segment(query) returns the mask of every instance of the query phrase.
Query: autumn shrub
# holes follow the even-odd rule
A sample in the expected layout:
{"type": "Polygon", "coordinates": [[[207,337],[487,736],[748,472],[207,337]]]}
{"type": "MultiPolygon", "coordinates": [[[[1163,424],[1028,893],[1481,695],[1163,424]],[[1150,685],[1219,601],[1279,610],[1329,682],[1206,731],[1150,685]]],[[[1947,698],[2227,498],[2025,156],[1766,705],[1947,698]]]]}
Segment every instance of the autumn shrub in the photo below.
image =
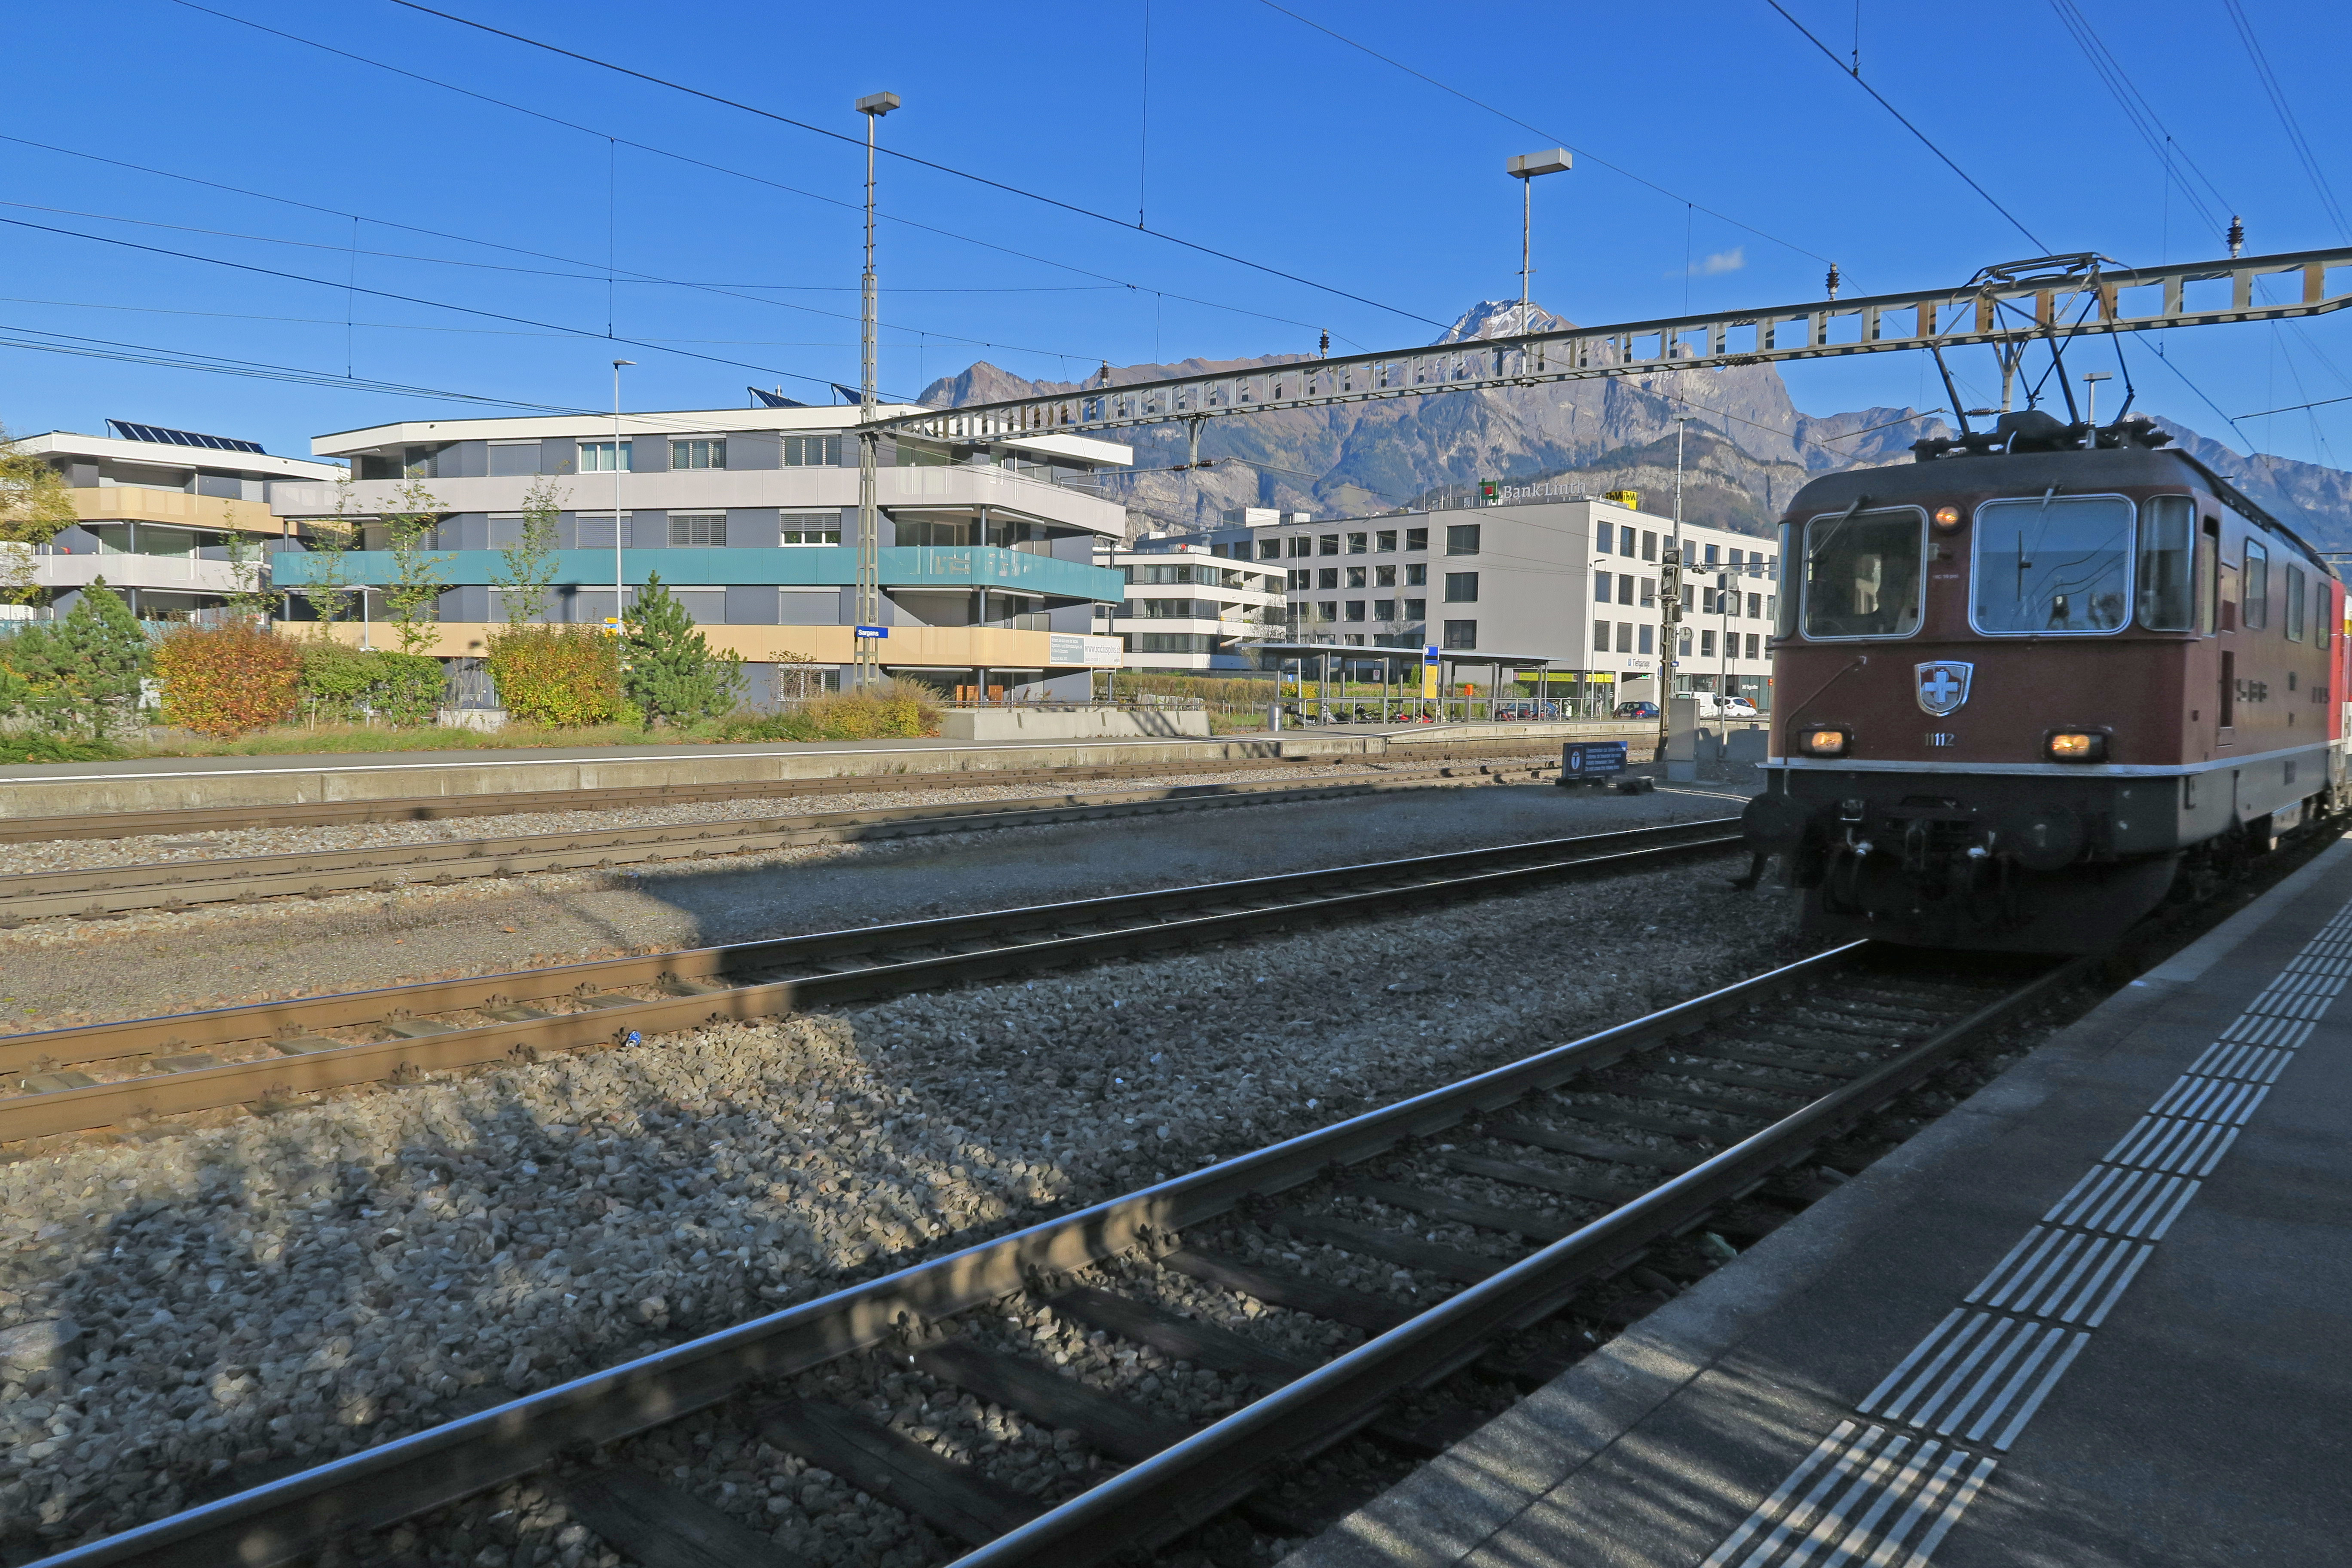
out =
{"type": "Polygon", "coordinates": [[[446,676],[440,660],[429,656],[356,648],[323,637],[301,644],[300,695],[314,717],[331,721],[354,721],[369,716],[402,727],[431,724],[441,704],[446,676]]]}
{"type": "Polygon", "coordinates": [[[245,622],[210,627],[181,626],[165,637],[154,653],[153,668],[161,688],[163,722],[210,737],[231,738],[284,721],[296,713],[304,657],[300,645],[245,622]]]}
{"type": "Polygon", "coordinates": [[[509,722],[575,728],[613,722],[624,710],[618,640],[593,626],[525,625],[494,634],[489,640],[487,665],[509,722]]]}
{"type": "Polygon", "coordinates": [[[800,741],[930,737],[939,734],[941,718],[938,691],[923,683],[898,678],[875,686],[818,697],[782,712],[732,721],[726,728],[726,739],[745,741],[779,740],[800,741]]]}

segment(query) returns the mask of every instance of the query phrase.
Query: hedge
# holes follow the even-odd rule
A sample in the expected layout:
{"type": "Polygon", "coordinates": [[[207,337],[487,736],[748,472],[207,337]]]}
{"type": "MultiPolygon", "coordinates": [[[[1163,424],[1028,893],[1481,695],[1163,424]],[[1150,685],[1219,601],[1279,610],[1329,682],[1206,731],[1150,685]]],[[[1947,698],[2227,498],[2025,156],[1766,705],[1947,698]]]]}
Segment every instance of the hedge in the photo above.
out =
{"type": "Polygon", "coordinates": [[[226,739],[274,725],[292,717],[299,706],[305,656],[299,645],[247,624],[235,623],[215,627],[181,626],[164,637],[155,652],[153,668],[162,688],[162,721],[201,734],[226,739]]]}
{"type": "Polygon", "coordinates": [[[617,639],[593,626],[525,625],[492,635],[486,663],[509,721],[550,726],[570,727],[611,723],[625,714],[617,639]]]}

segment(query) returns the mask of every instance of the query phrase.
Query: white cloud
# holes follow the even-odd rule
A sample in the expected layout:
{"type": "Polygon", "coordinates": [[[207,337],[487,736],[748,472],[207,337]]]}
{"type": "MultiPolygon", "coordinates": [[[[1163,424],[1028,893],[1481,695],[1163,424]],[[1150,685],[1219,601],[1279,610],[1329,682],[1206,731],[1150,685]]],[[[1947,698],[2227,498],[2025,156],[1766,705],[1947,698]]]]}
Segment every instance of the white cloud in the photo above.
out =
{"type": "Polygon", "coordinates": [[[1729,250],[1706,256],[1689,268],[1691,274],[1698,276],[1713,276],[1739,270],[1745,268],[1744,247],[1736,247],[1729,250]]]}

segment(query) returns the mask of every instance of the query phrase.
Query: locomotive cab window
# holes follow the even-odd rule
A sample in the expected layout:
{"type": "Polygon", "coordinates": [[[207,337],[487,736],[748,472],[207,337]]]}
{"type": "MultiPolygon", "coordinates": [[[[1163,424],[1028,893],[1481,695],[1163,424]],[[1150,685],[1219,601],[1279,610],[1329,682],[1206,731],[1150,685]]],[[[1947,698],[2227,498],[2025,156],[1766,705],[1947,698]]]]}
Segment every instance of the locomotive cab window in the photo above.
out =
{"type": "Polygon", "coordinates": [[[2176,632],[2194,629],[2195,504],[2189,496],[2160,496],[2147,501],[2141,511],[2136,589],[2136,620],[2142,629],[2176,632]]]}
{"type": "Polygon", "coordinates": [[[1802,628],[1809,639],[1908,637],[1918,631],[1921,613],[1927,514],[1915,507],[1817,516],[1805,524],[1802,628]]]}
{"type": "Polygon", "coordinates": [[[1976,510],[1972,624],[1981,635],[2103,635],[2121,630],[2130,611],[2133,509],[2129,500],[2114,496],[2057,496],[2054,492],[2039,497],[1988,501],[1976,510]]]}

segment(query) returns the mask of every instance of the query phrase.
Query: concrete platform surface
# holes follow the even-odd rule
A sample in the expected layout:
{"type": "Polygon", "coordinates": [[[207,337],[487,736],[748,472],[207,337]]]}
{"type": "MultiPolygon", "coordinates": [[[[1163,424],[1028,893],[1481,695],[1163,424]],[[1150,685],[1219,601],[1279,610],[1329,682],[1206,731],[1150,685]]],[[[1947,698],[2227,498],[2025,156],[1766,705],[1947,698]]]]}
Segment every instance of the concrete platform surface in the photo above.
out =
{"type": "Polygon", "coordinates": [[[1296,1568],[1978,1568],[2022,1563],[2086,1567],[2352,1563],[2352,1008],[2332,1006],[2352,973],[2352,843],[2339,842],[2222,926],[2097,1007],[1885,1160],[1286,1561],[1296,1568]]]}
{"type": "Polygon", "coordinates": [[[1139,764],[1230,762],[1241,766],[1267,759],[1423,758],[1448,746],[1523,744],[1528,756],[1546,754],[1564,735],[1587,732],[1610,738],[1625,726],[1535,722],[1481,723],[1404,727],[1339,726],[1208,738],[1139,736],[1107,739],[904,739],[835,742],[533,748],[150,759],[0,767],[0,819],[148,810],[240,806],[337,800],[426,799],[521,792],[648,787],[680,783],[738,782],[1139,764]]]}

